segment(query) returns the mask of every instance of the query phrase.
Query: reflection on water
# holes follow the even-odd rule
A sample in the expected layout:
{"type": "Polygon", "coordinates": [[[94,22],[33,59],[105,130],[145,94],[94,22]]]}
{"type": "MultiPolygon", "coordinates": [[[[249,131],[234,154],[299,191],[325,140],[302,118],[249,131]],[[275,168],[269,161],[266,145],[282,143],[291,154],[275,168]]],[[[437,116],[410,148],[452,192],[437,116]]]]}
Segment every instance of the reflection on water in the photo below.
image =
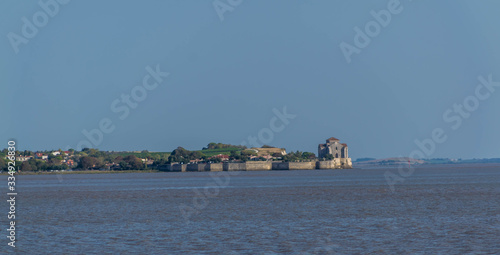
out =
{"type": "MultiPolygon", "coordinates": [[[[228,254],[269,254],[280,253],[295,254],[378,253],[500,253],[500,167],[467,168],[419,169],[392,193],[384,181],[384,169],[358,170],[331,170],[240,172],[218,182],[208,173],[91,174],[79,174],[63,175],[61,180],[54,175],[20,176],[18,182],[18,233],[17,251],[23,253],[114,253],[183,254],[187,253],[228,254]],[[181,204],[192,209],[190,217],[181,214],[181,204]]],[[[0,251],[7,249],[6,241],[0,251]]]]}

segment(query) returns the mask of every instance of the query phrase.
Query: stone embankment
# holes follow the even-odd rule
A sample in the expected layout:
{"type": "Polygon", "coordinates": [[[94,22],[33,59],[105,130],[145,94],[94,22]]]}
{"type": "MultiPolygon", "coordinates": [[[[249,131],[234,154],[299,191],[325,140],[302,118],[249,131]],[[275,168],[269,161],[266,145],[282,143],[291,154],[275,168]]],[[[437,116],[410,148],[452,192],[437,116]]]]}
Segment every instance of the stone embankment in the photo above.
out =
{"type": "Polygon", "coordinates": [[[303,170],[326,169],[348,169],[352,168],[352,163],[350,158],[343,158],[334,160],[322,161],[298,162],[260,161],[251,161],[239,163],[237,162],[211,163],[203,163],[181,164],[176,163],[164,165],[159,169],[164,171],[179,172],[224,171],[258,171],[281,170],[303,170]]]}

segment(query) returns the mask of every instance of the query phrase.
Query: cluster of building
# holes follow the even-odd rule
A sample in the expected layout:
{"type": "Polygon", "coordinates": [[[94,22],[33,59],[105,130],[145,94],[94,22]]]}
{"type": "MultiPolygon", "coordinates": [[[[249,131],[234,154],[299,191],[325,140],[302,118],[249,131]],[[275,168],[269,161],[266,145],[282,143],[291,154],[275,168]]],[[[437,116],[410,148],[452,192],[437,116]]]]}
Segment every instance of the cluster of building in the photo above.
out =
{"type": "MultiPolygon", "coordinates": [[[[71,167],[75,165],[75,161],[72,159],[73,155],[74,154],[69,151],[54,151],[49,153],[53,156],[61,156],[61,163],[65,164],[71,167]]],[[[36,152],[38,153],[34,153],[34,156],[32,156],[20,155],[16,157],[16,161],[24,162],[29,160],[32,159],[36,159],[41,160],[48,161],[49,157],[49,154],[41,153],[36,152]]]]}

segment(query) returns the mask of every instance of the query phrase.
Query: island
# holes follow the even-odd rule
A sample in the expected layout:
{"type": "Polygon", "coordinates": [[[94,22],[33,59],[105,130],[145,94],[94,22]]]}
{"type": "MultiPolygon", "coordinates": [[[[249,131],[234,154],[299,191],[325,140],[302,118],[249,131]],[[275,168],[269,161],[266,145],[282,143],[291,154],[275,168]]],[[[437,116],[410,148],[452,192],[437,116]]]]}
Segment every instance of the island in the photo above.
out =
{"type": "MultiPolygon", "coordinates": [[[[77,151],[73,149],[45,151],[16,151],[16,162],[19,172],[40,172],[98,170],[116,171],[137,170],[150,170],[174,172],[201,171],[244,171],[289,170],[338,169],[347,169],[352,168],[352,162],[348,155],[348,145],[331,136],[324,144],[318,144],[318,156],[311,152],[303,152],[299,151],[287,153],[285,148],[280,148],[264,145],[259,148],[255,147],[249,148],[245,146],[219,143],[210,143],[200,150],[190,151],[179,146],[171,152],[127,151],[118,152],[112,151],[101,151],[97,149],[87,148],[77,151]]],[[[6,157],[8,153],[7,148],[0,152],[0,170],[7,171],[6,157]]]]}

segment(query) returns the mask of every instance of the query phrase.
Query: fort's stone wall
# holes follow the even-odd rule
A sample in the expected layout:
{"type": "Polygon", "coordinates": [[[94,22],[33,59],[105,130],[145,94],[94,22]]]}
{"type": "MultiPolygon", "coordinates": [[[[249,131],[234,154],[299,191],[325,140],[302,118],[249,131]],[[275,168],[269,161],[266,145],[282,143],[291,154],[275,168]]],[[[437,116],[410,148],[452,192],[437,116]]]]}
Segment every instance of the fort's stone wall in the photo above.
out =
{"type": "Polygon", "coordinates": [[[288,169],[291,170],[311,170],[316,169],[316,161],[311,161],[313,162],[288,162],[288,169]]]}
{"type": "Polygon", "coordinates": [[[272,162],[264,161],[251,161],[245,163],[245,170],[247,171],[251,171],[268,170],[272,170],[272,162]]]}
{"type": "Polygon", "coordinates": [[[319,169],[338,169],[343,168],[341,162],[345,159],[340,158],[336,158],[332,160],[322,161],[317,161],[316,164],[316,168],[319,169]]]}
{"type": "Polygon", "coordinates": [[[272,162],[272,170],[289,170],[288,165],[289,167],[288,162],[272,162]]]}
{"type": "Polygon", "coordinates": [[[335,162],[331,161],[317,161],[316,164],[316,169],[333,169],[337,168],[335,164],[335,162]]]}
{"type": "Polygon", "coordinates": [[[223,171],[223,163],[207,163],[206,166],[206,171],[223,171]]]}
{"type": "Polygon", "coordinates": [[[164,164],[166,165],[162,165],[158,166],[158,170],[163,171],[171,171],[171,164],[164,164]]]}
{"type": "Polygon", "coordinates": [[[171,171],[178,172],[186,172],[187,166],[186,164],[172,164],[171,167],[171,171]]]}
{"type": "Polygon", "coordinates": [[[186,171],[205,171],[206,163],[198,163],[196,164],[187,164],[186,171]]]}
{"type": "Polygon", "coordinates": [[[339,163],[340,167],[338,168],[351,169],[352,167],[352,163],[351,158],[341,158],[339,163]]]}
{"type": "Polygon", "coordinates": [[[160,170],[177,172],[196,171],[258,171],[281,170],[302,170],[325,169],[341,169],[352,168],[352,163],[350,158],[336,158],[336,159],[325,161],[297,162],[282,162],[260,161],[252,161],[241,163],[226,162],[222,163],[206,163],[184,164],[169,164],[162,166],[160,170]]]}
{"type": "Polygon", "coordinates": [[[223,171],[245,171],[246,169],[246,164],[244,163],[234,163],[224,162],[223,165],[223,171]]]}

